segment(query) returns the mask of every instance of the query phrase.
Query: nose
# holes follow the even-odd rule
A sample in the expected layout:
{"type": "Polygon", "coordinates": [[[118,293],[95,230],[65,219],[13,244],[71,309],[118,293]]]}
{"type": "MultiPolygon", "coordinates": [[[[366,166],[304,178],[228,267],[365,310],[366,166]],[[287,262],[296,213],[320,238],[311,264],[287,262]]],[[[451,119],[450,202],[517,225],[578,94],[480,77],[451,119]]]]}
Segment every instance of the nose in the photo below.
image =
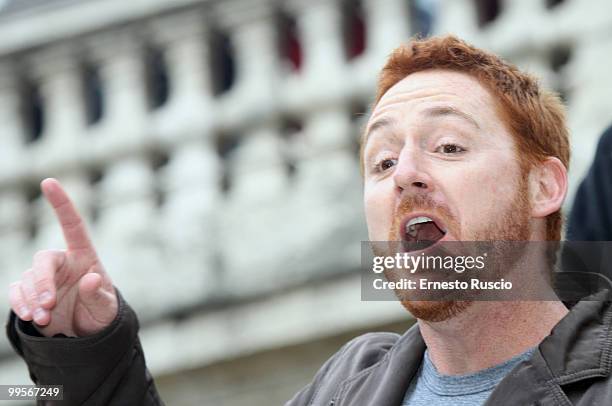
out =
{"type": "Polygon", "coordinates": [[[400,155],[393,175],[393,179],[399,194],[406,190],[412,193],[419,193],[432,192],[434,184],[433,180],[427,170],[421,151],[405,148],[400,155]]]}

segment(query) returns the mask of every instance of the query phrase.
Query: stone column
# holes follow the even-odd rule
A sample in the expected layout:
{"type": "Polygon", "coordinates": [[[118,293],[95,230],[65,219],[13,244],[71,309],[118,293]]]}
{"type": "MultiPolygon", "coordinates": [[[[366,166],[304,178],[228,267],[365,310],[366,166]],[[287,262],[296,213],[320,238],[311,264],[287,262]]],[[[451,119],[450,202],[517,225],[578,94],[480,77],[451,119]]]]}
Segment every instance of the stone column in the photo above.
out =
{"type": "Polygon", "coordinates": [[[35,82],[39,84],[44,110],[44,129],[37,147],[39,147],[37,164],[43,167],[48,163],[59,161],[61,156],[62,165],[74,160],[79,154],[85,126],[85,121],[78,61],[73,44],[70,43],[49,48],[34,54],[28,59],[29,67],[35,82]]]}
{"type": "Polygon", "coordinates": [[[28,203],[23,193],[16,188],[6,188],[0,191],[0,238],[2,242],[0,245],[0,265],[4,271],[1,278],[4,287],[9,283],[19,278],[20,274],[30,266],[31,258],[27,258],[26,251],[30,243],[28,230],[29,220],[28,203]]]}
{"type": "Polygon", "coordinates": [[[133,155],[109,164],[97,190],[100,209],[97,225],[100,237],[100,254],[115,283],[123,290],[128,298],[133,299],[130,303],[141,312],[139,316],[146,318],[158,316],[160,311],[165,309],[167,302],[167,278],[172,277],[172,269],[166,268],[160,258],[163,246],[160,240],[158,214],[155,205],[154,189],[155,181],[150,163],[145,155],[133,155]]]}
{"type": "Polygon", "coordinates": [[[194,140],[175,146],[169,162],[160,175],[161,190],[164,196],[164,202],[160,209],[160,235],[164,237],[162,242],[165,247],[164,264],[172,270],[172,275],[168,280],[168,288],[181,293],[172,299],[176,305],[193,305],[218,292],[220,275],[215,263],[215,256],[219,246],[219,220],[223,204],[220,194],[220,163],[213,146],[208,140],[194,140]]]}
{"type": "Polygon", "coordinates": [[[364,0],[364,13],[366,17],[367,37],[367,52],[373,60],[372,63],[380,68],[391,51],[398,46],[408,41],[411,32],[410,21],[410,16],[408,8],[409,2],[402,0],[364,0]]]}
{"type": "Polygon", "coordinates": [[[21,116],[18,83],[14,69],[6,62],[0,66],[0,144],[3,146],[0,149],[0,173],[5,174],[14,173],[15,167],[23,163],[22,159],[24,151],[25,136],[23,126],[23,120],[21,116]]]}
{"type": "Polygon", "coordinates": [[[106,115],[103,119],[106,133],[110,138],[126,138],[142,136],[142,131],[147,114],[146,93],[144,75],[144,57],[142,45],[134,32],[117,30],[102,34],[88,44],[92,58],[92,62],[98,64],[100,77],[105,96],[106,115]]]}
{"type": "Polygon", "coordinates": [[[353,96],[362,99],[367,99],[369,103],[374,94],[376,82],[379,72],[392,50],[404,43],[410,38],[410,17],[408,8],[409,4],[403,0],[364,0],[364,12],[366,28],[366,51],[364,55],[353,63],[355,79],[349,89],[353,96]]]}
{"type": "Polygon", "coordinates": [[[177,137],[184,134],[192,138],[196,137],[215,120],[215,105],[212,100],[211,69],[209,62],[209,44],[204,17],[201,13],[190,11],[191,12],[167,16],[153,22],[149,28],[153,35],[154,41],[162,47],[167,64],[171,90],[171,96],[165,116],[155,123],[156,128],[169,143],[176,142],[177,137]]]}
{"type": "Polygon", "coordinates": [[[253,122],[260,122],[263,117],[270,116],[276,108],[278,100],[277,80],[280,70],[276,37],[273,17],[273,9],[270,1],[240,0],[231,0],[218,3],[215,13],[222,27],[228,31],[235,52],[236,70],[236,81],[233,88],[222,100],[221,118],[224,126],[234,128],[244,128],[253,122]]]}
{"type": "Polygon", "coordinates": [[[279,265],[284,263],[282,257],[287,254],[280,248],[290,236],[287,228],[291,223],[296,224],[295,219],[291,220],[287,217],[288,199],[292,193],[281,157],[279,133],[272,127],[259,127],[244,135],[242,144],[238,146],[226,163],[230,168],[231,184],[222,218],[223,223],[220,228],[222,260],[225,267],[224,282],[228,283],[228,293],[247,294],[261,293],[278,282],[279,265]]]}
{"type": "Polygon", "coordinates": [[[478,38],[478,20],[475,2],[471,0],[439,0],[438,13],[434,27],[434,35],[452,33],[468,41],[472,41],[478,38]]]}
{"type": "Polygon", "coordinates": [[[291,14],[295,15],[302,46],[304,63],[298,83],[291,83],[286,96],[286,103],[295,109],[303,112],[310,110],[314,105],[321,109],[328,105],[337,103],[344,97],[348,86],[345,69],[345,53],[343,44],[342,21],[338,0],[290,0],[286,6],[291,14]]]}

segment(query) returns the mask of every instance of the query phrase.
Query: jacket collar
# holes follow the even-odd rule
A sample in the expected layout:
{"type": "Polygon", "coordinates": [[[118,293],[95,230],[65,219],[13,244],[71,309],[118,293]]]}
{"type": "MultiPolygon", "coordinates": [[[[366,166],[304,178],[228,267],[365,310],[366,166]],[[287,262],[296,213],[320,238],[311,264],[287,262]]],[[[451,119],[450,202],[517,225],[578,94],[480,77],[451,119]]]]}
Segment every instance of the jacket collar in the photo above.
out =
{"type": "Polygon", "coordinates": [[[417,324],[415,322],[398,340],[378,363],[350,378],[342,384],[334,404],[339,406],[358,405],[401,405],[409,384],[419,367],[426,347],[421,335],[417,324]]]}
{"type": "MultiPolygon", "coordinates": [[[[504,405],[511,398],[516,398],[517,404],[530,404],[538,399],[544,404],[556,404],[561,390],[559,386],[589,378],[609,375],[612,368],[612,302],[606,301],[609,291],[603,291],[582,300],[573,307],[570,311],[553,329],[550,335],[544,339],[530,360],[524,361],[515,368],[511,374],[502,380],[489,399],[486,404],[502,404],[495,401],[504,399],[504,405]]],[[[398,340],[381,361],[344,382],[340,390],[336,405],[368,405],[372,404],[401,405],[407,389],[421,362],[426,347],[416,323],[398,340]]]]}
{"type": "Polygon", "coordinates": [[[608,377],[611,371],[612,309],[608,291],[603,291],[579,301],[570,311],[553,329],[550,335],[541,342],[531,359],[523,362],[501,381],[487,400],[485,406],[506,404],[535,405],[571,405],[560,386],[595,377],[608,377]]]}
{"type": "Polygon", "coordinates": [[[553,329],[550,335],[543,340],[539,347],[542,357],[545,361],[552,377],[559,384],[566,384],[589,378],[600,376],[604,377],[610,375],[612,367],[612,304],[609,300],[609,291],[604,290],[581,300],[570,311],[553,329]]]}

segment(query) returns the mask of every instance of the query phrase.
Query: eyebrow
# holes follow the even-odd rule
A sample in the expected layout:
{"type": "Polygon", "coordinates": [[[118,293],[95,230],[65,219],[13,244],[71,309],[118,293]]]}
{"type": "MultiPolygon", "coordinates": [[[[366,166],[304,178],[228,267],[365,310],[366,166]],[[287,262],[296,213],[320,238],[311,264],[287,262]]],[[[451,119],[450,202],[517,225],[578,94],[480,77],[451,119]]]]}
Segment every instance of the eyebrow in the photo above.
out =
{"type": "Polygon", "coordinates": [[[368,140],[371,134],[383,128],[392,126],[396,124],[396,121],[392,119],[388,118],[382,118],[378,120],[377,120],[373,123],[367,128],[365,136],[364,141],[368,140]]]}
{"type": "Polygon", "coordinates": [[[454,107],[450,106],[438,106],[425,110],[425,115],[432,117],[450,116],[454,116],[462,118],[472,124],[475,128],[480,129],[480,127],[476,120],[470,115],[454,107]]]}
{"type": "MultiPolygon", "coordinates": [[[[477,121],[470,115],[452,106],[438,106],[427,109],[423,112],[426,117],[436,117],[453,116],[461,118],[469,123],[477,129],[481,129],[477,121]]],[[[392,126],[396,124],[396,120],[388,118],[381,118],[381,119],[374,121],[368,128],[364,138],[364,145],[367,141],[371,134],[383,128],[392,126]]]]}

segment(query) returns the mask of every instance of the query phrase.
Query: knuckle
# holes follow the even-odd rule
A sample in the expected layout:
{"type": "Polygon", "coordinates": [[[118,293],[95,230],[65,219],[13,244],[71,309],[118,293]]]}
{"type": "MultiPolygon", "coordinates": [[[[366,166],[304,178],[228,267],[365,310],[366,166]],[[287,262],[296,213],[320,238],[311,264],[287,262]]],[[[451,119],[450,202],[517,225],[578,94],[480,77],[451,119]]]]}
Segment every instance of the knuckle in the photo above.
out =
{"type": "Polygon", "coordinates": [[[38,299],[38,297],[35,291],[28,291],[23,293],[26,301],[27,302],[32,305],[37,305],[38,299]]]}
{"type": "Polygon", "coordinates": [[[51,266],[56,267],[63,255],[63,251],[55,250],[42,250],[35,253],[33,259],[33,263],[35,267],[43,267],[45,268],[51,265],[51,266]]]}
{"type": "Polygon", "coordinates": [[[74,214],[73,218],[69,221],[65,222],[64,225],[67,228],[77,228],[82,226],[82,220],[81,218],[76,211],[72,214],[74,214]]]}
{"type": "Polygon", "coordinates": [[[36,291],[41,292],[50,288],[51,286],[49,279],[45,278],[39,278],[34,280],[34,286],[36,290],[36,291]]]}
{"type": "Polygon", "coordinates": [[[57,257],[57,252],[53,250],[42,250],[35,253],[33,259],[35,263],[46,263],[53,260],[57,257]]]}

